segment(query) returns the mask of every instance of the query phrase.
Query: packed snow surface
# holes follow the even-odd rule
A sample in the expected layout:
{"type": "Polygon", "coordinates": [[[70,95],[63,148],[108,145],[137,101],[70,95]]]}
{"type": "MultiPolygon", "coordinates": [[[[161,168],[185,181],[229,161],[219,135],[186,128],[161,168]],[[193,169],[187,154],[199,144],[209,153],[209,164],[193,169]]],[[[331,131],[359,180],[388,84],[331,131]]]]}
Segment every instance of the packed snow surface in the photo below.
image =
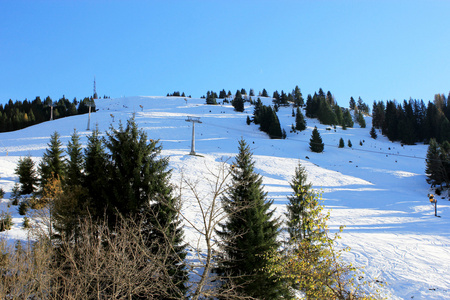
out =
{"type": "MultiPolygon", "coordinates": [[[[295,123],[291,107],[281,107],[278,113],[282,127],[287,131],[287,140],[272,140],[254,124],[246,125],[246,117],[253,114],[253,108],[247,101],[245,113],[236,113],[231,105],[205,105],[205,100],[176,97],[129,97],[114,99],[101,99],[96,101],[98,111],[91,115],[90,130],[86,130],[88,123],[88,114],[50,121],[18,131],[0,134],[0,185],[6,192],[0,208],[13,214],[14,229],[1,233],[8,240],[27,239],[27,233],[22,228],[23,218],[17,212],[17,206],[8,207],[10,192],[18,179],[14,171],[18,158],[29,155],[38,162],[46,149],[51,134],[56,131],[60,134],[62,143],[66,146],[75,128],[80,135],[82,143],[86,145],[86,137],[96,125],[102,133],[134,116],[140,127],[147,132],[149,139],[159,139],[163,147],[162,155],[170,157],[170,166],[173,170],[172,182],[179,187],[183,178],[195,183],[204,201],[208,201],[209,181],[222,164],[232,164],[238,148],[238,141],[243,137],[250,146],[254,156],[256,172],[262,175],[269,198],[273,199],[277,215],[283,216],[288,195],[292,193],[289,183],[299,162],[306,168],[309,180],[315,189],[323,193],[323,205],[332,212],[329,222],[331,230],[336,231],[340,225],[346,225],[338,247],[351,247],[351,251],[344,254],[344,259],[356,266],[363,267],[364,280],[383,282],[382,292],[388,299],[450,299],[450,203],[446,195],[437,197],[438,217],[434,217],[434,206],[429,203],[427,193],[434,193],[426,182],[425,167],[426,145],[408,146],[390,142],[379,133],[376,140],[370,138],[371,117],[366,118],[367,128],[349,128],[345,129],[322,125],[316,120],[307,118],[307,130],[296,133],[290,132],[291,124],[295,123]],[[309,141],[314,125],[318,128],[325,144],[324,153],[312,153],[309,149],[309,141]],[[195,125],[195,149],[198,156],[189,155],[191,149],[192,123],[186,121],[188,116],[199,117],[201,122],[195,125]],[[345,140],[346,148],[337,148],[341,137],[345,140]],[[354,144],[352,148],[347,147],[348,139],[354,144]]],[[[200,209],[190,193],[183,193],[183,213],[196,225],[201,226],[200,209]]],[[[190,243],[196,244],[198,237],[190,224],[186,224],[185,235],[190,243]]],[[[264,97],[263,102],[269,105],[272,100],[264,97]]]]}

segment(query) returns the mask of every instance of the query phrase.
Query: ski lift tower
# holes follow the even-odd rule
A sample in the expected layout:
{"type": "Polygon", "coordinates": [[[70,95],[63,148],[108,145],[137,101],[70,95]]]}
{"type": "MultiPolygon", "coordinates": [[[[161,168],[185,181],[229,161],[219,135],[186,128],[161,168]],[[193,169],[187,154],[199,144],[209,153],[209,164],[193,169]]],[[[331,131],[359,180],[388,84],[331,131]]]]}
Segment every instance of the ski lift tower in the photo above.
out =
{"type": "Polygon", "coordinates": [[[191,122],[192,122],[192,135],[191,150],[190,155],[196,155],[195,150],[195,123],[202,123],[199,119],[201,118],[197,117],[188,116],[186,120],[184,121],[191,122]]]}

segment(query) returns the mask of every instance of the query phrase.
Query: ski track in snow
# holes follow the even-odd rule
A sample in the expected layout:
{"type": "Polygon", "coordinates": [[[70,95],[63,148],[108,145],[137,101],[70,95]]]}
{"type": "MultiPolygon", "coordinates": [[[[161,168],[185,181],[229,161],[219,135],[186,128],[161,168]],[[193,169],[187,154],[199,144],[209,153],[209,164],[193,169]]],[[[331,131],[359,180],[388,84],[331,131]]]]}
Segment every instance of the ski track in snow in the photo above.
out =
{"type": "MultiPolygon", "coordinates": [[[[125,98],[96,100],[99,111],[91,115],[90,129],[97,127],[103,133],[112,126],[116,128],[134,115],[138,124],[148,135],[149,139],[159,139],[163,147],[162,156],[169,156],[173,183],[179,188],[183,178],[195,184],[203,205],[210,204],[210,180],[214,179],[208,170],[216,172],[222,164],[232,165],[240,137],[245,138],[254,154],[255,169],[262,177],[269,198],[274,200],[275,215],[283,217],[287,201],[286,197],[292,193],[289,183],[299,162],[306,168],[309,180],[322,195],[325,207],[331,214],[329,225],[332,232],[336,231],[341,224],[346,226],[337,247],[350,247],[352,251],[342,254],[345,260],[362,269],[362,280],[380,281],[386,284],[379,289],[389,299],[450,299],[450,202],[438,196],[438,219],[434,215],[434,207],[428,203],[427,194],[432,192],[426,182],[424,173],[427,145],[405,146],[390,142],[380,134],[377,140],[370,139],[371,117],[366,117],[367,128],[336,129],[320,124],[317,120],[307,119],[308,127],[304,132],[290,133],[290,127],[295,121],[291,114],[293,109],[281,107],[278,113],[282,126],[287,132],[287,140],[271,140],[254,125],[246,126],[246,117],[254,112],[247,102],[245,113],[236,113],[230,105],[206,106],[203,99],[194,99],[178,97],[129,97],[125,98]],[[314,126],[318,127],[325,144],[325,152],[320,154],[310,152],[308,143],[314,126]],[[188,116],[198,116],[203,123],[196,125],[196,151],[200,156],[190,156],[192,124],[185,121],[188,116]],[[353,148],[337,148],[340,137],[352,140],[353,148]]],[[[37,163],[45,150],[51,134],[57,130],[65,147],[75,127],[84,145],[91,131],[87,129],[87,114],[48,122],[14,132],[0,133],[0,185],[6,192],[5,198],[1,200],[0,209],[11,212],[14,224],[13,229],[0,234],[12,242],[16,239],[27,240],[27,233],[21,229],[23,219],[14,206],[8,207],[10,192],[18,179],[14,172],[18,159],[29,154],[37,163]]],[[[195,198],[182,183],[182,196],[183,212],[196,227],[201,228],[201,212],[195,198]]],[[[190,224],[185,223],[185,239],[193,245],[204,247],[201,237],[190,224]]],[[[270,99],[262,98],[264,104],[270,104],[270,99]]]]}

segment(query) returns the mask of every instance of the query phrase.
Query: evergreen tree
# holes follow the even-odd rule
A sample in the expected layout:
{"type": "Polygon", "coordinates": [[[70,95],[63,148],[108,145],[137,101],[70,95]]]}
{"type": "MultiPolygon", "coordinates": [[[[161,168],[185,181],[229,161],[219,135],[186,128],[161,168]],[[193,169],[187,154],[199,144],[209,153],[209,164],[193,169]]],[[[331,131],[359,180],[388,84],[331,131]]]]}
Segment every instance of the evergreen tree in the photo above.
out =
{"type": "Polygon", "coordinates": [[[304,239],[308,235],[307,226],[309,215],[307,208],[307,200],[312,194],[311,188],[312,184],[307,182],[307,174],[305,168],[299,163],[295,170],[295,174],[292,179],[290,185],[293,191],[292,195],[288,197],[289,202],[287,206],[286,220],[287,230],[289,234],[289,244],[297,243],[304,239]]]}
{"type": "MultiPolygon", "coordinates": [[[[239,152],[236,157],[232,170],[232,176],[230,188],[223,198],[223,207],[228,217],[217,232],[222,241],[222,251],[218,269],[219,274],[233,278],[240,292],[244,295],[261,299],[279,299],[285,291],[283,287],[283,282],[270,277],[263,269],[266,265],[264,254],[277,250],[280,245],[277,241],[278,231],[280,225],[278,219],[273,218],[274,210],[269,210],[274,200],[267,200],[267,193],[263,191],[262,177],[254,171],[254,163],[250,149],[244,140],[239,140],[239,152]]],[[[228,282],[225,282],[225,289],[228,282]]]]}
{"type": "Polygon", "coordinates": [[[39,166],[40,184],[41,188],[43,189],[49,180],[53,178],[58,178],[63,179],[65,175],[65,170],[64,157],[63,153],[62,144],[60,140],[60,135],[55,131],[51,136],[50,141],[46,150],[44,154],[41,162],[39,166]]]}
{"type": "Polygon", "coordinates": [[[281,139],[283,136],[281,128],[280,122],[276,113],[273,109],[272,111],[272,115],[270,117],[269,129],[268,133],[271,139],[281,139]]]}
{"type": "Polygon", "coordinates": [[[301,131],[305,130],[306,128],[306,121],[304,116],[299,108],[297,107],[296,117],[295,122],[295,129],[301,131]]]}
{"type": "Polygon", "coordinates": [[[345,109],[343,116],[343,126],[345,125],[346,129],[348,127],[352,128],[354,124],[353,121],[350,111],[347,109],[345,109]]]}
{"type": "Polygon", "coordinates": [[[339,146],[337,147],[341,148],[344,148],[345,146],[345,144],[343,138],[341,137],[339,141],[339,146]]]}
{"type": "MultiPolygon", "coordinates": [[[[168,158],[160,158],[162,148],[157,141],[147,142],[147,136],[145,132],[138,129],[134,119],[129,119],[125,128],[120,124],[118,129],[111,128],[111,132],[107,133],[108,138],[105,143],[107,148],[111,153],[109,171],[109,186],[108,201],[113,213],[119,212],[122,216],[140,218],[144,224],[143,235],[148,241],[148,245],[155,245],[155,241],[160,245],[168,245],[172,251],[168,259],[162,262],[165,266],[172,280],[171,284],[177,287],[173,292],[173,298],[182,298],[186,291],[187,273],[184,262],[186,254],[185,247],[182,243],[183,233],[178,213],[179,199],[173,196],[173,188],[170,183],[170,170],[168,170],[168,158]]],[[[156,253],[160,250],[152,247],[152,250],[156,253]]]]}
{"type": "Polygon", "coordinates": [[[348,141],[348,147],[351,148],[352,148],[352,144],[350,138],[348,141]]]}
{"type": "Polygon", "coordinates": [[[437,185],[441,185],[445,180],[445,172],[443,163],[441,159],[441,155],[439,146],[437,142],[434,138],[431,138],[429,144],[427,152],[426,161],[426,166],[425,173],[427,176],[427,182],[433,186],[437,185]]]}
{"type": "Polygon", "coordinates": [[[241,92],[238,89],[235,96],[235,97],[232,101],[232,106],[234,107],[235,111],[242,112],[244,111],[244,100],[243,100],[241,92]]]}
{"type": "Polygon", "coordinates": [[[354,110],[356,106],[356,102],[353,97],[351,97],[349,103],[349,108],[352,110],[354,110]]]}
{"type": "Polygon", "coordinates": [[[315,127],[312,132],[312,134],[309,145],[310,145],[310,150],[313,152],[319,153],[323,152],[324,148],[324,144],[321,137],[317,127],[315,127]]]}
{"type": "Polygon", "coordinates": [[[302,107],[304,105],[304,101],[303,96],[300,89],[297,84],[293,92],[294,104],[294,106],[298,106],[302,107]]]}
{"type": "Polygon", "coordinates": [[[261,94],[262,97],[270,97],[268,95],[268,91],[267,93],[266,89],[263,89],[262,93],[261,94]]]}
{"type": "Polygon", "coordinates": [[[31,194],[35,191],[35,187],[37,183],[38,179],[37,178],[37,174],[35,168],[35,164],[31,157],[27,155],[27,157],[19,159],[18,164],[15,170],[15,174],[18,175],[20,184],[21,184],[20,190],[20,194],[24,195],[27,194],[31,194]]]}
{"type": "Polygon", "coordinates": [[[371,138],[376,139],[377,139],[377,135],[376,131],[374,127],[372,127],[370,131],[370,134],[371,138]]]}
{"type": "Polygon", "coordinates": [[[82,179],[82,186],[87,189],[90,213],[95,219],[99,218],[103,218],[107,205],[106,191],[108,190],[108,181],[109,181],[107,169],[107,157],[103,143],[99,133],[98,127],[92,131],[91,135],[87,137],[88,140],[87,145],[84,151],[84,175],[82,179]]]}
{"type": "Polygon", "coordinates": [[[79,133],[78,134],[75,129],[68,144],[66,151],[68,155],[67,168],[67,174],[65,180],[66,184],[73,186],[77,185],[81,185],[82,181],[82,175],[83,159],[84,159],[81,146],[79,133]]]}
{"type": "Polygon", "coordinates": [[[361,128],[365,128],[366,127],[366,123],[363,115],[360,110],[357,115],[357,119],[356,119],[361,128]]]}

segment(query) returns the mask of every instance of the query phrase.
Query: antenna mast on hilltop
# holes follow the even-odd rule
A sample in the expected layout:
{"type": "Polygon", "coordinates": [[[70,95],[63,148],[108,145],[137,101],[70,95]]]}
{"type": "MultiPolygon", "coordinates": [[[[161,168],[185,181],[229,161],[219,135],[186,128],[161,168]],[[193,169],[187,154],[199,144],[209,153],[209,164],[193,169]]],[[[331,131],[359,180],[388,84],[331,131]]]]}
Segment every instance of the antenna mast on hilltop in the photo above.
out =
{"type": "Polygon", "coordinates": [[[93,91],[93,99],[98,99],[98,96],[96,90],[96,79],[94,75],[93,91]]]}

